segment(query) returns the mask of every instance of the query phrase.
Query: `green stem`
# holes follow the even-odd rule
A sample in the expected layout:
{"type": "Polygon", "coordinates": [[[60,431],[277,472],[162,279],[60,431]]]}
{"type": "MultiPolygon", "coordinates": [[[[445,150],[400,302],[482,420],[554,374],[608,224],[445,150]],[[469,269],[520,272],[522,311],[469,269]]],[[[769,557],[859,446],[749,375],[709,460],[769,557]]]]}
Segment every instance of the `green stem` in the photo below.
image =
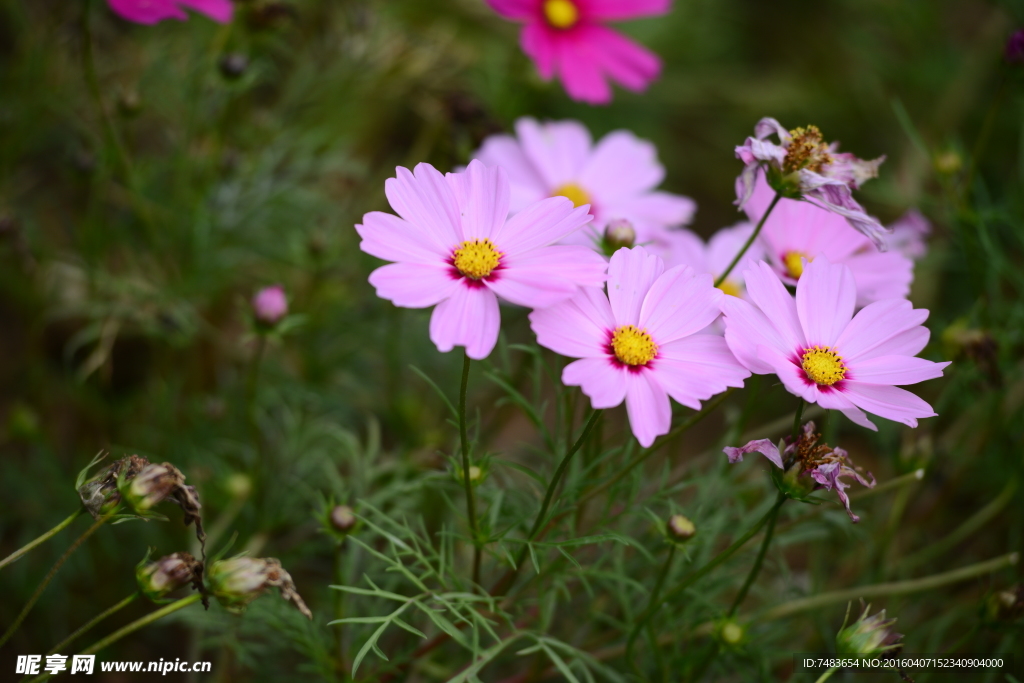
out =
{"type": "Polygon", "coordinates": [[[84,508],[80,508],[54,527],[0,561],[0,569],[12,563],[68,526],[84,511],[84,508]]]}
{"type": "Polygon", "coordinates": [[[602,414],[602,410],[598,409],[592,412],[579,437],[561,460],[548,486],[541,508],[512,568],[491,592],[492,595],[500,595],[509,589],[515,580],[524,562],[529,551],[529,545],[537,535],[546,522],[548,511],[562,477],[573,457],[583,445],[602,414]]]}
{"type": "Polygon", "coordinates": [[[50,650],[47,655],[57,653],[70,643],[78,638],[91,629],[100,622],[124,608],[139,597],[140,593],[136,591],[105,611],[98,615],[64,639],[50,650]]]}
{"type": "Polygon", "coordinates": [[[838,667],[832,667],[825,672],[817,679],[815,683],[823,683],[835,673],[838,669],[838,667]]]}
{"type": "Polygon", "coordinates": [[[794,443],[798,438],[800,433],[801,421],[806,402],[800,397],[797,409],[795,413],[791,436],[794,443]]]}
{"type": "Polygon", "coordinates": [[[765,556],[772,539],[779,510],[787,498],[784,493],[779,492],[776,504],[772,509],[772,513],[768,521],[766,532],[754,564],[751,569],[743,585],[734,600],[728,613],[728,617],[733,617],[746,596],[762,567],[765,556]]]}
{"type": "MultiPolygon", "coordinates": [[[[674,542],[670,544],[669,553],[664,562],[658,576],[654,587],[650,595],[647,606],[642,614],[654,613],[658,600],[676,553],[677,546],[674,542]]],[[[626,649],[626,659],[638,677],[643,678],[642,673],[634,660],[633,653],[633,647],[642,627],[642,623],[638,623],[634,627],[628,639],[626,649]]]]}
{"type": "Polygon", "coordinates": [[[474,554],[472,575],[474,584],[479,585],[480,577],[481,547],[476,512],[475,498],[470,476],[470,461],[469,444],[466,413],[467,392],[471,358],[464,354],[464,359],[460,390],[459,407],[459,423],[464,487],[466,496],[468,520],[474,547],[474,554]]]}
{"type": "Polygon", "coordinates": [[[752,245],[760,233],[768,217],[782,197],[781,193],[776,193],[764,214],[763,214],[754,231],[726,269],[714,282],[715,287],[720,286],[727,278],[732,271],[752,245]]]}
{"type": "Polygon", "coordinates": [[[56,562],[15,620],[0,639],[0,646],[6,643],[16,631],[57,572],[75,550],[90,536],[111,517],[112,513],[98,519],[77,539],[71,545],[56,562]]]}
{"type": "MultiPolygon", "coordinates": [[[[849,496],[852,504],[903,486],[921,481],[925,473],[924,469],[918,469],[912,472],[902,475],[870,489],[863,489],[849,496]]],[[[812,508],[796,518],[791,519],[779,526],[779,531],[785,531],[827,510],[842,505],[837,502],[808,507],[812,508]]]]}

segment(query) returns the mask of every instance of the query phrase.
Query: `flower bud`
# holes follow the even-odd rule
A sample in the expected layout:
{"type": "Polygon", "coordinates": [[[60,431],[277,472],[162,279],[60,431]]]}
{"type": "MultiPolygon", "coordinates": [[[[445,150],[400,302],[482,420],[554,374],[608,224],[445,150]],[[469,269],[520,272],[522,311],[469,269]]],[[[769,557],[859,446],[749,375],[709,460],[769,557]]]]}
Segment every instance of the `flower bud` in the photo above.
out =
{"type": "Polygon", "coordinates": [[[347,535],[355,528],[357,521],[354,512],[351,507],[344,505],[335,505],[330,512],[330,523],[334,530],[341,534],[347,535]]]}
{"type": "Polygon", "coordinates": [[[184,483],[184,475],[176,468],[168,463],[156,464],[147,464],[131,481],[125,481],[122,487],[122,493],[126,501],[136,512],[145,513],[166,499],[184,483]]]}
{"type": "Polygon", "coordinates": [[[312,619],[312,614],[298,593],[290,575],[282,567],[278,559],[271,558],[236,557],[215,562],[210,567],[207,574],[212,593],[225,608],[234,613],[242,613],[250,603],[262,594],[268,587],[278,587],[282,598],[293,603],[307,618],[312,619]]]}
{"type": "Polygon", "coordinates": [[[625,219],[616,219],[609,222],[604,232],[603,243],[604,252],[609,256],[613,254],[621,248],[632,248],[635,244],[637,235],[634,227],[631,222],[625,219]]]}
{"type": "Polygon", "coordinates": [[[997,621],[1006,621],[1011,622],[1024,617],[1024,585],[1019,585],[1013,588],[995,593],[989,597],[987,606],[990,619],[997,621]]]}
{"type": "Polygon", "coordinates": [[[243,75],[249,64],[249,60],[247,56],[240,53],[234,52],[222,56],[218,63],[219,70],[223,77],[230,80],[235,80],[243,75]]]}
{"type": "Polygon", "coordinates": [[[716,632],[717,637],[721,644],[729,648],[734,648],[740,645],[743,641],[747,632],[744,627],[736,621],[732,619],[726,619],[719,623],[716,632]]]}
{"type": "Polygon", "coordinates": [[[251,494],[253,487],[252,479],[248,475],[241,473],[234,473],[227,478],[224,485],[226,490],[233,498],[240,499],[248,498],[251,494]]]}
{"type": "Polygon", "coordinates": [[[261,289],[253,298],[251,304],[257,323],[267,327],[274,327],[288,312],[288,302],[283,288],[278,284],[261,289]]]}
{"type": "Polygon", "coordinates": [[[666,524],[666,533],[670,541],[677,543],[685,543],[692,539],[696,533],[696,527],[690,519],[681,514],[673,514],[668,520],[666,524]]]}
{"type": "Polygon", "coordinates": [[[151,600],[156,602],[175,590],[190,583],[198,589],[201,584],[202,565],[190,554],[186,552],[181,552],[160,558],[154,562],[147,562],[148,556],[136,567],[136,577],[140,590],[151,600]]]}
{"type": "Polygon", "coordinates": [[[888,653],[895,653],[902,649],[902,644],[897,642],[904,636],[893,631],[890,627],[895,623],[896,619],[886,620],[885,610],[869,617],[870,604],[862,612],[859,619],[849,626],[844,626],[836,636],[837,653],[841,656],[873,656],[888,653]]]}
{"type": "MultiPolygon", "coordinates": [[[[471,485],[476,486],[483,482],[486,477],[486,471],[477,465],[471,465],[469,468],[469,480],[471,485]]],[[[464,483],[464,471],[461,467],[457,467],[454,472],[454,476],[459,483],[464,483]]]]}
{"type": "Polygon", "coordinates": [[[936,155],[933,162],[935,170],[940,174],[950,176],[959,172],[962,168],[963,164],[963,160],[960,154],[951,150],[940,153],[936,155]]]}

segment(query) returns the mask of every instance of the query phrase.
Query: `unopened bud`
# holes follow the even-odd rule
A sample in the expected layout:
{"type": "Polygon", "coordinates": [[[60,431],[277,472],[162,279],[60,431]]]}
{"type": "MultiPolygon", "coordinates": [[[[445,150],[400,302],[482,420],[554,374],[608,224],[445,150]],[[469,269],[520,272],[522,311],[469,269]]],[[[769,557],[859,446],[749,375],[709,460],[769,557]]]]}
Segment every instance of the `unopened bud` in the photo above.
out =
{"type": "Polygon", "coordinates": [[[229,80],[234,80],[243,75],[249,64],[249,60],[247,56],[243,54],[235,52],[222,56],[218,63],[219,69],[222,75],[229,80]]]}
{"type": "Polygon", "coordinates": [[[1019,585],[1011,589],[998,592],[989,597],[988,604],[989,617],[994,620],[1011,622],[1024,617],[1024,585],[1019,585]]]}
{"type": "Polygon", "coordinates": [[[344,505],[335,505],[330,513],[330,521],[333,528],[338,532],[342,534],[347,534],[351,532],[357,524],[357,520],[351,507],[344,505]]]}
{"type": "Polygon", "coordinates": [[[307,618],[312,619],[312,614],[298,593],[290,575],[283,568],[276,558],[259,558],[238,557],[214,562],[207,573],[212,593],[225,608],[234,613],[240,613],[269,587],[278,587],[282,598],[293,603],[307,618]]]}
{"type": "Polygon", "coordinates": [[[252,491],[253,486],[252,479],[248,476],[242,473],[234,473],[227,478],[225,482],[225,488],[230,495],[237,499],[243,499],[248,498],[252,491]]]}
{"type": "Polygon", "coordinates": [[[690,519],[681,514],[675,514],[670,517],[666,525],[666,532],[670,539],[678,543],[684,543],[692,539],[696,533],[696,527],[690,519]]]}
{"type": "Polygon", "coordinates": [[[267,327],[274,327],[288,312],[288,302],[283,288],[279,284],[261,289],[253,298],[251,304],[257,323],[267,327]]]}
{"type": "Polygon", "coordinates": [[[201,585],[202,565],[190,554],[186,552],[180,552],[161,558],[154,562],[149,562],[145,559],[136,567],[136,578],[140,589],[151,601],[157,601],[186,584],[201,585]]]}
{"type": "MultiPolygon", "coordinates": [[[[475,486],[483,482],[486,476],[486,472],[480,467],[476,465],[471,465],[468,471],[470,484],[475,486]]],[[[464,483],[464,470],[460,467],[455,470],[454,475],[459,483],[464,483]]]]}
{"type": "Polygon", "coordinates": [[[138,92],[133,89],[121,92],[117,100],[117,105],[119,113],[126,118],[131,118],[137,116],[140,112],[142,108],[142,104],[138,92]]]}
{"type": "Polygon", "coordinates": [[[963,165],[963,160],[960,154],[955,151],[950,150],[937,154],[934,159],[934,166],[936,171],[943,175],[953,175],[960,171],[963,165]]]}
{"type": "Polygon", "coordinates": [[[727,619],[719,624],[717,631],[718,638],[722,644],[728,647],[735,647],[739,645],[743,642],[746,632],[744,627],[733,619],[727,619]]]}
{"type": "Polygon", "coordinates": [[[621,248],[633,248],[637,237],[635,229],[631,222],[625,219],[616,219],[609,222],[605,229],[603,243],[605,253],[609,255],[613,254],[621,248]]]}
{"type": "Polygon", "coordinates": [[[902,649],[902,644],[898,642],[903,636],[890,628],[896,622],[896,618],[887,620],[885,610],[869,617],[870,604],[863,611],[859,619],[852,624],[841,629],[836,638],[837,653],[842,656],[871,656],[889,653],[895,653],[902,649]]]}

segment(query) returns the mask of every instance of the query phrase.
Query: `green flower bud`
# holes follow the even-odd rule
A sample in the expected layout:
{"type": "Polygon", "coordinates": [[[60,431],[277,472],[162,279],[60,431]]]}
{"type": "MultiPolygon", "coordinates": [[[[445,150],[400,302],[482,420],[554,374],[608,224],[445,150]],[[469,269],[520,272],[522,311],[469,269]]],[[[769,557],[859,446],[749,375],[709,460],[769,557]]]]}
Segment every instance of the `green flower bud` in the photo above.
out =
{"type": "MultiPolygon", "coordinates": [[[[871,656],[889,653],[896,653],[902,649],[902,644],[898,642],[904,635],[895,633],[890,627],[898,620],[894,619],[886,620],[885,610],[869,617],[870,604],[864,610],[859,619],[849,626],[844,625],[836,637],[837,653],[842,656],[871,656]]],[[[848,607],[847,618],[849,614],[848,607]]]]}
{"type": "Polygon", "coordinates": [[[682,544],[691,540],[695,535],[697,530],[693,522],[682,514],[677,514],[670,516],[666,524],[666,534],[671,542],[682,544]]]}
{"type": "Polygon", "coordinates": [[[260,558],[236,557],[212,563],[207,573],[211,592],[225,608],[234,613],[242,613],[250,603],[271,587],[278,587],[282,598],[293,603],[307,618],[312,619],[312,614],[298,593],[291,577],[276,558],[260,558]]]}
{"type": "Polygon", "coordinates": [[[716,635],[721,644],[727,648],[735,648],[742,644],[745,638],[746,630],[743,626],[733,619],[725,619],[719,623],[716,629],[716,635]]]}
{"type": "Polygon", "coordinates": [[[633,247],[637,239],[636,231],[631,222],[625,219],[616,219],[609,222],[605,229],[602,241],[603,250],[606,255],[610,256],[620,249],[625,248],[629,249],[633,247]]]}
{"type": "Polygon", "coordinates": [[[202,565],[190,554],[186,552],[181,552],[160,558],[154,562],[148,562],[148,554],[136,568],[136,579],[140,590],[146,597],[155,602],[160,600],[173,591],[185,585],[190,583],[198,589],[201,584],[202,565]]]}

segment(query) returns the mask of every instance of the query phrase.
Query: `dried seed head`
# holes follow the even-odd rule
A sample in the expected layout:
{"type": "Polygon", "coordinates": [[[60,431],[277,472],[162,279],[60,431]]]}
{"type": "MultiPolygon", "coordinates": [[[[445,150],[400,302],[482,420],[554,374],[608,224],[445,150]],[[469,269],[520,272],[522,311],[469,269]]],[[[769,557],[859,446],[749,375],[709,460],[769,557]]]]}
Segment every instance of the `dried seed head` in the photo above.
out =
{"type": "Polygon", "coordinates": [[[269,587],[279,587],[281,597],[293,603],[306,618],[312,619],[312,614],[298,593],[291,577],[276,558],[259,558],[237,557],[231,559],[214,562],[207,573],[212,593],[225,608],[235,613],[240,613],[269,587]]]}
{"type": "Polygon", "coordinates": [[[152,601],[158,601],[173,591],[187,584],[191,584],[196,590],[202,590],[202,564],[187,552],[180,552],[160,558],[154,562],[147,562],[148,556],[136,567],[136,577],[140,590],[152,601]]]}

